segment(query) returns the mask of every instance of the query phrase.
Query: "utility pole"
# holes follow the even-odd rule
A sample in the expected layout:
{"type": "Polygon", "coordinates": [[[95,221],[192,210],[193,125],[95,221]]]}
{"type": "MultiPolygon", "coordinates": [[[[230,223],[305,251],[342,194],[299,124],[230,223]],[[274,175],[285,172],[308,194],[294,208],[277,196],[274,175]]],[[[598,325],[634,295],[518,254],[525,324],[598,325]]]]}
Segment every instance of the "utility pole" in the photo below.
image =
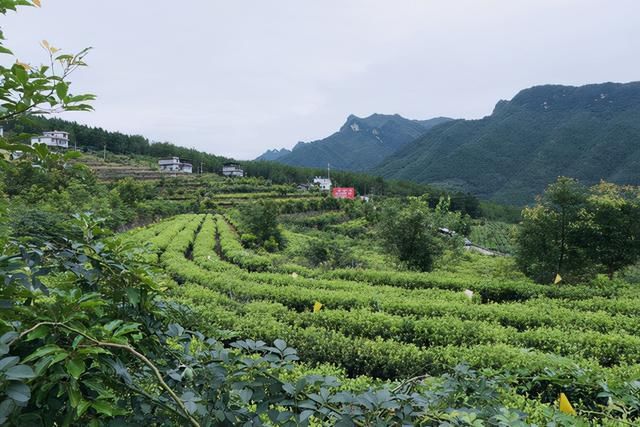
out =
{"type": "Polygon", "coordinates": [[[327,166],[328,172],[328,178],[330,181],[330,165],[328,162],[328,168],[327,166]]]}
{"type": "Polygon", "coordinates": [[[200,174],[204,173],[203,172],[203,163],[201,160],[200,165],[200,174]]]}

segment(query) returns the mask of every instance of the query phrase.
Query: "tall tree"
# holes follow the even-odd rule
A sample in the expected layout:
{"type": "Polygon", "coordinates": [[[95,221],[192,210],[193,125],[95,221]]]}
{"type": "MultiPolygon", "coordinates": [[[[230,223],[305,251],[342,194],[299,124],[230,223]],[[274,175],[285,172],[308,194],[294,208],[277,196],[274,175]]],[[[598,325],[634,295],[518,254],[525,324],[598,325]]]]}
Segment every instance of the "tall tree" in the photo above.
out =
{"type": "Polygon", "coordinates": [[[382,212],[378,227],[381,239],[390,252],[397,256],[399,260],[410,268],[423,271],[428,271],[432,270],[436,261],[448,246],[455,246],[455,243],[459,243],[458,239],[440,233],[439,228],[445,227],[455,231],[462,231],[466,226],[461,213],[449,211],[449,200],[443,198],[435,209],[429,208],[429,196],[408,198],[408,203],[401,201],[388,202],[382,212]]]}
{"type": "Polygon", "coordinates": [[[591,265],[584,240],[585,236],[580,215],[581,210],[586,206],[587,198],[586,188],[578,183],[575,179],[560,177],[556,182],[548,186],[544,194],[538,198],[534,207],[524,209],[522,223],[516,240],[518,248],[516,258],[517,264],[524,273],[538,282],[549,283],[559,274],[567,281],[579,280],[587,275],[591,265]]]}
{"type": "Polygon", "coordinates": [[[589,279],[599,272],[605,273],[612,279],[615,272],[638,261],[640,257],[640,195],[638,188],[618,186],[614,184],[603,182],[588,189],[580,185],[576,180],[562,177],[548,187],[535,206],[523,210],[523,220],[517,236],[517,264],[526,275],[541,283],[550,283],[559,273],[566,283],[589,279]]]}
{"type": "Polygon", "coordinates": [[[585,223],[588,224],[586,239],[587,245],[594,262],[600,265],[609,278],[613,278],[615,272],[627,266],[635,263],[640,257],[640,193],[637,188],[619,186],[611,183],[602,182],[591,188],[589,199],[589,207],[583,214],[585,223]]]}

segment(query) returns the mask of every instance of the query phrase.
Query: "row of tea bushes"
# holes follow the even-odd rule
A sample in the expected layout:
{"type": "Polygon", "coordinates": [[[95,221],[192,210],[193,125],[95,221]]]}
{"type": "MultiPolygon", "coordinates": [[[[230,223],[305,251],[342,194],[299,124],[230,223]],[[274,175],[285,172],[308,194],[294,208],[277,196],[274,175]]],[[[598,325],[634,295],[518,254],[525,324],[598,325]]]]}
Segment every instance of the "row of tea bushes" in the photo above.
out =
{"type": "Polygon", "coordinates": [[[216,215],[216,221],[221,253],[224,259],[249,271],[266,271],[270,269],[272,265],[270,257],[259,255],[254,252],[244,248],[238,239],[237,233],[233,230],[228,222],[221,215],[216,215]]]}

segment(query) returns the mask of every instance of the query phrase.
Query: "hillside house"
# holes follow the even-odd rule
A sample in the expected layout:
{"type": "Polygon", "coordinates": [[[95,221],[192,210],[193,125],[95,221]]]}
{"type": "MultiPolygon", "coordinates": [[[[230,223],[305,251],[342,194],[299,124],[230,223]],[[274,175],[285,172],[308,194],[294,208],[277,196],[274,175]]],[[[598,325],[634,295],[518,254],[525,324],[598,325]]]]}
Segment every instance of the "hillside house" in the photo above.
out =
{"type": "Polygon", "coordinates": [[[222,174],[223,176],[232,177],[243,177],[244,173],[243,169],[241,169],[239,164],[235,163],[226,163],[223,165],[222,174]]]}
{"type": "Polygon", "coordinates": [[[40,144],[45,144],[50,147],[63,148],[68,148],[69,144],[69,133],[62,131],[51,131],[47,132],[43,132],[43,134],[39,136],[31,137],[31,145],[40,144]]]}
{"type": "Polygon", "coordinates": [[[168,159],[161,159],[158,161],[158,165],[161,172],[187,173],[192,173],[192,164],[190,163],[180,161],[179,157],[173,157],[168,159]]]}
{"type": "Polygon", "coordinates": [[[330,191],[332,186],[332,182],[330,178],[326,178],[318,176],[314,177],[313,183],[319,187],[321,191],[330,191]]]}

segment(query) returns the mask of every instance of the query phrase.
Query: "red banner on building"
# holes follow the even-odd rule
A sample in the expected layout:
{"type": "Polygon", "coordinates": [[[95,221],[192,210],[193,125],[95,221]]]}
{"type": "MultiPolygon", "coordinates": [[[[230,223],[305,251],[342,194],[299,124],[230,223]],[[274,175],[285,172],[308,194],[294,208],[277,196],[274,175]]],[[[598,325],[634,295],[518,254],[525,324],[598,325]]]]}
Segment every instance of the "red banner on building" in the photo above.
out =
{"type": "Polygon", "coordinates": [[[332,190],[332,195],[334,198],[343,199],[355,199],[356,192],[354,187],[334,187],[332,190]]]}

